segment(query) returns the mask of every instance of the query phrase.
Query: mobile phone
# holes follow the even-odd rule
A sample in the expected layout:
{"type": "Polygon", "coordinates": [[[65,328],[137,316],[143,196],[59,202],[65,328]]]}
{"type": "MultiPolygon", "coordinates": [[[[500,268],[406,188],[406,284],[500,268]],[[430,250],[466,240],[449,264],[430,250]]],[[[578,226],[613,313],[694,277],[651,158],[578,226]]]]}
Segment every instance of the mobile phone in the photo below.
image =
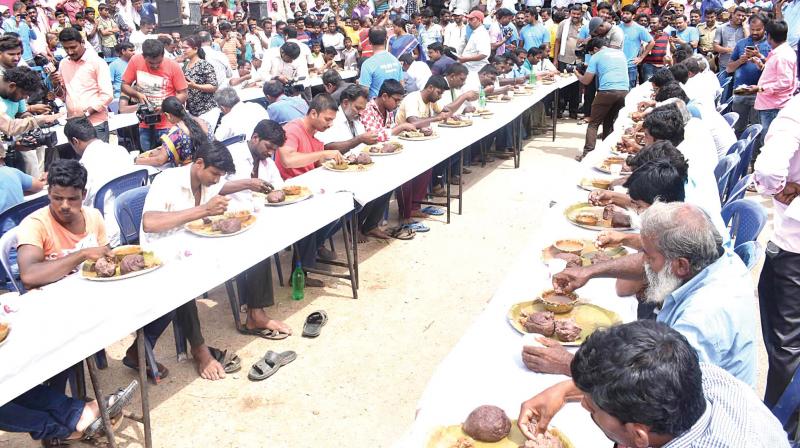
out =
{"type": "Polygon", "coordinates": [[[756,47],[754,46],[746,46],[745,49],[751,51],[756,51],[756,47]]]}
{"type": "Polygon", "coordinates": [[[671,36],[673,37],[677,37],[677,31],[673,30],[672,32],[671,30],[671,36]]]}

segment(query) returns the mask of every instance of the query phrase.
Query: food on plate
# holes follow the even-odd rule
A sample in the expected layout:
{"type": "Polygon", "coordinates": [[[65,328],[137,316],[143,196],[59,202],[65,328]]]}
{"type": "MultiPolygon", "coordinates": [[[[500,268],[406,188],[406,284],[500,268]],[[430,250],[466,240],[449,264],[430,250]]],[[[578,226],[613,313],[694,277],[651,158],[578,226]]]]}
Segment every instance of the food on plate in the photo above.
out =
{"type": "Polygon", "coordinates": [[[613,257],[604,251],[600,250],[595,252],[591,252],[584,255],[589,261],[591,265],[598,263],[611,260],[613,257]]]}
{"type": "Polygon", "coordinates": [[[587,211],[578,213],[575,217],[575,221],[580,224],[589,225],[596,225],[599,220],[598,216],[594,213],[587,211]]]}
{"type": "Polygon", "coordinates": [[[596,188],[603,189],[609,189],[611,186],[612,180],[610,179],[592,179],[591,181],[591,185],[596,188]]]}
{"type": "Polygon", "coordinates": [[[573,319],[564,319],[562,320],[556,320],[555,325],[555,334],[558,339],[563,342],[572,342],[576,340],[580,337],[582,330],[573,319]]]}
{"type": "Polygon", "coordinates": [[[528,333],[537,333],[549,337],[554,334],[555,324],[554,312],[544,311],[542,312],[535,312],[520,319],[523,326],[528,333]]]}
{"type": "Polygon", "coordinates": [[[104,277],[102,278],[112,277],[116,275],[116,263],[113,257],[102,257],[97,259],[94,265],[94,270],[98,277],[104,277]]]}
{"type": "Polygon", "coordinates": [[[433,135],[433,131],[432,128],[427,127],[419,130],[424,136],[429,136],[433,135]]]}
{"type": "Polygon", "coordinates": [[[140,271],[146,267],[144,258],[142,254],[133,254],[124,256],[120,262],[120,274],[123,275],[127,274],[131,272],[140,271]]]}
{"type": "Polygon", "coordinates": [[[417,131],[404,131],[399,134],[399,136],[406,138],[418,138],[423,137],[426,135],[424,133],[417,131]]]}
{"type": "Polygon", "coordinates": [[[603,219],[607,220],[611,222],[611,227],[622,228],[626,228],[631,226],[631,218],[625,210],[620,208],[613,205],[609,205],[604,208],[603,213],[603,219]]]}
{"type": "Polygon", "coordinates": [[[552,290],[547,290],[541,294],[540,299],[546,310],[551,311],[557,314],[562,314],[567,313],[573,309],[578,300],[578,296],[573,293],[565,293],[552,290]]]}
{"type": "Polygon", "coordinates": [[[578,255],[584,250],[584,244],[581,240],[567,239],[558,240],[554,243],[554,247],[560,251],[574,254],[578,255]]]}
{"type": "Polygon", "coordinates": [[[340,163],[332,162],[331,161],[330,166],[332,169],[339,170],[343,170],[341,171],[347,170],[350,164],[350,163],[346,158],[344,161],[340,163]]]}
{"type": "Polygon", "coordinates": [[[563,448],[563,445],[559,439],[559,438],[548,432],[541,434],[532,433],[537,434],[533,440],[528,440],[522,445],[520,445],[520,448],[563,448]]]}
{"type": "Polygon", "coordinates": [[[563,252],[555,255],[554,258],[565,260],[567,262],[566,266],[567,268],[572,267],[581,267],[583,263],[581,257],[572,253],[563,252]]]}
{"type": "Polygon", "coordinates": [[[212,231],[218,231],[224,234],[230,234],[235,233],[241,230],[242,222],[239,218],[225,218],[223,219],[217,220],[212,223],[211,228],[212,231]]]}
{"type": "Polygon", "coordinates": [[[447,448],[474,448],[475,444],[473,439],[469,437],[461,437],[455,442],[447,448]]]}
{"type": "Polygon", "coordinates": [[[369,153],[376,154],[380,153],[384,154],[388,154],[393,153],[401,149],[403,147],[399,143],[393,142],[387,142],[380,145],[376,145],[369,147],[369,153]]]}
{"type": "Polygon", "coordinates": [[[488,109],[486,108],[477,108],[474,113],[478,115],[489,114],[493,113],[488,109]]]}
{"type": "Polygon", "coordinates": [[[366,153],[361,153],[357,155],[356,160],[356,164],[361,165],[367,165],[373,162],[370,155],[366,153]]]}
{"type": "Polygon", "coordinates": [[[299,195],[303,193],[303,187],[294,185],[289,185],[291,186],[285,186],[282,188],[282,192],[286,195],[299,195]]]}
{"type": "Polygon", "coordinates": [[[10,327],[7,323],[1,322],[0,323],[0,342],[4,341],[7,337],[9,332],[10,332],[10,327]]]}
{"type": "Polygon", "coordinates": [[[286,198],[286,194],[281,190],[276,190],[267,194],[266,198],[267,198],[268,203],[277,203],[284,202],[286,198]]]}
{"type": "Polygon", "coordinates": [[[496,442],[508,436],[511,429],[511,421],[504,411],[496,406],[486,405],[482,405],[471,412],[462,426],[463,431],[468,435],[474,439],[483,442],[496,442]]]}

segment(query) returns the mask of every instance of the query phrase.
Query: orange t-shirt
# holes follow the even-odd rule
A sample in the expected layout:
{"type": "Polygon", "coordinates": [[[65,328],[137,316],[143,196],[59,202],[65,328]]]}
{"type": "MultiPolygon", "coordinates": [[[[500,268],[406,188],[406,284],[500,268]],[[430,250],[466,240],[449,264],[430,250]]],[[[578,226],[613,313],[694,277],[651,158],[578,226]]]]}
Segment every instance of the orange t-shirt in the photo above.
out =
{"type": "Polygon", "coordinates": [[[74,234],[57,222],[51,213],[49,206],[45,206],[26,217],[17,228],[18,247],[29,244],[43,249],[46,260],[58,259],[83,248],[98,247],[108,245],[108,240],[104,225],[103,217],[97,209],[84,207],[82,211],[85,221],[85,234],[74,234]]]}

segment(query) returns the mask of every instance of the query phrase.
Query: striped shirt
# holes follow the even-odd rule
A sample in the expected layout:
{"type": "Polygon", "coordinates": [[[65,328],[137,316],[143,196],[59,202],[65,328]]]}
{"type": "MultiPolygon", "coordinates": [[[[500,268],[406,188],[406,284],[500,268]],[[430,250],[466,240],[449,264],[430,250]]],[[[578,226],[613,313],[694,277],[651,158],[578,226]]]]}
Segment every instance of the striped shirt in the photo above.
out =
{"type": "Polygon", "coordinates": [[[669,43],[669,35],[662,33],[657,37],[653,37],[655,43],[649,54],[641,62],[658,66],[664,65],[664,59],[667,54],[669,43]]]}
{"type": "Polygon", "coordinates": [[[739,381],[725,371],[711,364],[700,363],[702,375],[702,385],[706,401],[706,409],[702,415],[689,430],[663,446],[663,448],[726,448],[730,447],[765,448],[789,448],[787,436],[777,419],[756,395],[751,387],[739,381]]]}

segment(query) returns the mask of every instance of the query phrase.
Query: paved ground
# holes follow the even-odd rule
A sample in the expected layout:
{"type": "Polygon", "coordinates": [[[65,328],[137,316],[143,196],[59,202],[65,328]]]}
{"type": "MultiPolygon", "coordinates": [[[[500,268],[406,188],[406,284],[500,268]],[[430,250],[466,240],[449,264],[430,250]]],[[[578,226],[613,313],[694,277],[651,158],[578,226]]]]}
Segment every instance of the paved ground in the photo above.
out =
{"type": "MultiPolygon", "coordinates": [[[[198,307],[209,344],[237,351],[246,367],[244,372],[214,383],[198,379],[190,362],[176,362],[171,329],[162,338],[156,353],[172,372],[169,378],[150,390],[155,447],[315,447],[319,446],[390,447],[413,421],[416,403],[433,370],[483,308],[519,251],[540,227],[538,212],[548,197],[547,185],[577,167],[573,157],[582,145],[585,128],[569,120],[560,126],[558,141],[540,137],[527,143],[519,170],[509,162],[496,162],[465,177],[466,190],[463,216],[454,216],[451,224],[430,221],[431,232],[418,235],[413,241],[371,242],[360,247],[362,281],[359,300],[352,300],[348,283],[331,281],[323,291],[308,290],[305,301],[292,302],[289,289],[276,287],[277,304],[273,312],[300,333],[306,314],[324,308],[331,318],[321,337],[311,340],[293,336],[281,342],[261,340],[236,334],[223,288],[216,288],[198,307]],[[264,382],[254,384],[246,379],[246,368],[268,350],[296,350],[298,359],[264,382]]],[[[119,362],[132,337],[109,348],[110,366],[101,376],[106,390],[128,383],[134,374],[119,362]]],[[[139,425],[127,421],[118,440],[122,447],[139,447],[143,439],[139,425]]],[[[0,434],[0,447],[38,447],[25,435],[0,434]]],[[[284,254],[283,267],[288,268],[288,254],[284,254]]],[[[137,410],[138,400],[130,409],[137,410]]]]}

